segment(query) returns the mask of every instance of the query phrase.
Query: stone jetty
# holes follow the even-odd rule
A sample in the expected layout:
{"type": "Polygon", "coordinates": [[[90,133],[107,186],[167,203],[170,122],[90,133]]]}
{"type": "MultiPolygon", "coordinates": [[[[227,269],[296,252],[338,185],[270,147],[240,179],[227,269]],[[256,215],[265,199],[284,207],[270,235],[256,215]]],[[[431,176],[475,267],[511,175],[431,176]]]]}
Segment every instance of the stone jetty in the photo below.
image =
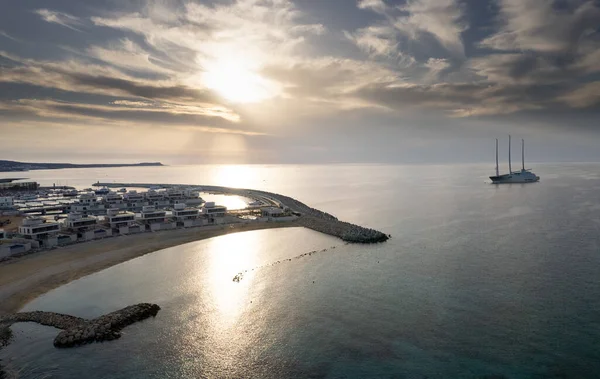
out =
{"type": "Polygon", "coordinates": [[[21,312],[5,316],[0,319],[0,324],[10,324],[18,322],[35,322],[43,325],[55,327],[59,329],[63,329],[54,340],[54,346],[61,348],[78,346],[84,344],[95,342],[108,341],[120,338],[122,329],[131,324],[156,315],[160,309],[159,305],[147,303],[142,303],[126,307],[120,310],[104,315],[92,320],[88,320],[74,316],[51,312],[36,311],[32,312],[21,312]]]}
{"type": "Polygon", "coordinates": [[[165,188],[172,187],[188,187],[199,188],[203,191],[211,193],[219,193],[235,195],[259,199],[273,206],[280,207],[286,207],[300,215],[299,225],[326,234],[334,236],[351,243],[377,243],[386,241],[391,237],[383,232],[338,220],[335,216],[311,207],[293,198],[283,195],[264,191],[247,189],[233,188],[218,186],[194,185],[168,184],[128,183],[97,183],[93,186],[103,186],[116,188],[129,187],[147,188],[158,186],[165,188]]]}

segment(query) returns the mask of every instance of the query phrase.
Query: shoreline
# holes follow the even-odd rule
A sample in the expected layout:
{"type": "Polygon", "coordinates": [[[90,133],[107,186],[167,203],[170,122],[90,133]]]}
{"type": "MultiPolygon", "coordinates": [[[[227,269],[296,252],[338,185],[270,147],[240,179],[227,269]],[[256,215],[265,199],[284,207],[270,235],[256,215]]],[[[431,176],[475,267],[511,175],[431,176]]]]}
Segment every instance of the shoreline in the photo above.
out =
{"type": "Polygon", "coordinates": [[[303,227],[296,221],[275,223],[271,222],[238,223],[212,227],[200,227],[121,236],[72,245],[47,251],[42,251],[15,259],[0,263],[0,315],[17,312],[29,302],[51,290],[83,277],[135,258],[164,249],[188,243],[233,233],[274,228],[303,227]]]}

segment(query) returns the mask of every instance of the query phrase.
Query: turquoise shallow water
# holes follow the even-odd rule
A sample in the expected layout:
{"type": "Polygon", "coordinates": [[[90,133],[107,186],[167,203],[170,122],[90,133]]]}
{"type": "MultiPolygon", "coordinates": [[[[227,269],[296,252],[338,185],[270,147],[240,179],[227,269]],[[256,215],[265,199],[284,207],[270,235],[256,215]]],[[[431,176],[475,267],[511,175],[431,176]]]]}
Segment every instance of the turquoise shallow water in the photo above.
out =
{"type": "Polygon", "coordinates": [[[156,318],[126,328],[121,340],[58,351],[51,345],[57,330],[30,324],[14,326],[15,342],[0,353],[0,358],[24,378],[306,378],[594,378],[600,370],[600,165],[536,165],[540,184],[497,186],[486,184],[487,166],[309,166],[167,167],[130,172],[126,169],[31,172],[32,178],[45,182],[58,179],[86,187],[98,179],[143,181],[217,184],[266,189],[287,194],[340,218],[391,233],[394,237],[383,245],[347,245],[334,238],[300,228],[258,231],[229,235],[163,250],[119,265],[71,283],[34,300],[25,309],[53,310],[90,318],[139,301],[156,302],[163,307],[156,318]],[[298,259],[292,257],[321,248],[327,251],[298,259]],[[231,281],[235,273],[249,269],[240,283],[231,281]]]}

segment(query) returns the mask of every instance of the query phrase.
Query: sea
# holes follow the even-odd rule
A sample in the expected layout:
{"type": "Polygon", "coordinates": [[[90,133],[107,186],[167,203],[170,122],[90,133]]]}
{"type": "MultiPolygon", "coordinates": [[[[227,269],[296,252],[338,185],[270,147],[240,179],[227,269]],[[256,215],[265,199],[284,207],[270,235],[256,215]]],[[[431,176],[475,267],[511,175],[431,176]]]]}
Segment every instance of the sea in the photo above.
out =
{"type": "Polygon", "coordinates": [[[381,230],[393,237],[385,243],[370,245],[347,244],[338,239],[302,228],[272,229],[231,234],[161,250],[92,274],[49,292],[27,304],[23,310],[46,310],[93,318],[138,302],[158,303],[161,309],[157,316],[125,328],[121,339],[69,349],[55,349],[52,342],[58,330],[34,324],[13,325],[14,342],[0,352],[1,363],[20,378],[274,378],[475,378],[479,379],[562,378],[600,378],[600,164],[531,164],[542,181],[531,184],[491,185],[488,176],[494,172],[492,165],[264,165],[185,166],[53,170],[28,172],[24,175],[45,185],[68,185],[83,189],[96,182],[122,182],[207,184],[257,189],[286,194],[346,221],[381,230]],[[241,282],[231,280],[238,272],[245,272],[241,282]]]}

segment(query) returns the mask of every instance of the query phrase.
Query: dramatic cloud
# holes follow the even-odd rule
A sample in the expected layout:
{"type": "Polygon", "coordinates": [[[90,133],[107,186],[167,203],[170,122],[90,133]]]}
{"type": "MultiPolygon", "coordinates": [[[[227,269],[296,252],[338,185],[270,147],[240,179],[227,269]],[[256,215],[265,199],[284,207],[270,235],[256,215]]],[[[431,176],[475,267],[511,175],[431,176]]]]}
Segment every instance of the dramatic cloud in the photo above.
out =
{"type": "MultiPolygon", "coordinates": [[[[384,16],[385,20],[378,25],[361,29],[351,37],[359,47],[364,48],[368,51],[383,52],[388,55],[396,46],[401,52],[406,50],[397,42],[407,38],[414,43],[427,43],[426,37],[431,37],[435,40],[450,53],[458,58],[464,55],[464,48],[460,34],[467,29],[462,8],[456,0],[409,0],[403,5],[393,7],[388,5],[381,0],[363,0],[358,3],[359,8],[371,10],[384,16]]],[[[405,39],[404,44],[408,44],[405,39]]]]}
{"type": "MultiPolygon", "coordinates": [[[[600,71],[600,3],[590,0],[490,0],[483,5],[461,0],[358,0],[341,3],[292,0],[163,1],[145,0],[127,3],[109,2],[104,7],[89,8],[64,5],[57,10],[28,8],[27,2],[11,2],[8,13],[37,22],[26,36],[6,24],[0,34],[0,120],[3,125],[20,125],[24,135],[46,123],[56,130],[95,128],[151,128],[148,138],[164,138],[166,129],[200,142],[205,134],[260,139],[262,156],[278,156],[268,149],[280,149],[283,155],[285,145],[315,146],[315,141],[331,140],[334,132],[345,134],[344,127],[363,134],[393,125],[398,134],[434,118],[432,130],[443,130],[447,122],[458,125],[476,120],[502,125],[508,120],[521,127],[521,118],[549,120],[549,113],[566,117],[585,111],[588,116],[600,111],[598,75],[600,71]],[[33,37],[41,27],[53,34],[33,37]]],[[[9,135],[20,139],[18,130],[9,135]]]]}
{"type": "Polygon", "coordinates": [[[499,31],[483,40],[479,45],[497,50],[514,51],[531,50],[531,51],[555,53],[560,52],[572,52],[577,50],[582,38],[586,38],[596,31],[600,22],[600,10],[596,2],[589,0],[585,1],[577,0],[562,2],[543,0],[499,0],[500,12],[499,19],[502,25],[499,31]]]}
{"type": "Polygon", "coordinates": [[[37,9],[35,12],[45,21],[51,23],[55,23],[76,31],[82,31],[75,27],[81,25],[80,19],[67,13],[63,13],[46,9],[37,9]]]}

